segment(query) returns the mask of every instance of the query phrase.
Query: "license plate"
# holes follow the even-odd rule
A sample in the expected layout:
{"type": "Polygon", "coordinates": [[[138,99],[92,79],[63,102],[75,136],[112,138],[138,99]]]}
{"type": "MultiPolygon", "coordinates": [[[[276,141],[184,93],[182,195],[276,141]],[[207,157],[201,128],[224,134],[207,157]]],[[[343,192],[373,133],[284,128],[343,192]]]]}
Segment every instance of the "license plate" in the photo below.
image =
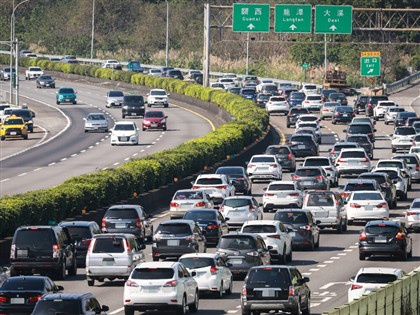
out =
{"type": "Polygon", "coordinates": [[[115,224],[115,228],[119,229],[126,228],[126,224],[120,224],[122,223],[118,224],[115,224]]]}
{"type": "Polygon", "coordinates": [[[152,123],[151,126],[153,127],[157,127],[157,124],[156,123],[152,123]]]}
{"type": "Polygon", "coordinates": [[[28,257],[28,250],[24,249],[25,250],[21,249],[18,249],[17,252],[17,257],[28,257]]]}
{"type": "Polygon", "coordinates": [[[242,259],[230,259],[229,262],[230,264],[235,265],[240,264],[242,263],[242,259]]]}
{"type": "Polygon", "coordinates": [[[10,135],[17,135],[17,133],[15,132],[10,132],[10,135]]]}
{"type": "Polygon", "coordinates": [[[23,298],[11,298],[10,301],[11,304],[25,304],[25,299],[23,298]]]}
{"type": "Polygon", "coordinates": [[[343,114],[343,117],[348,117],[350,115],[346,114],[343,114]]]}
{"type": "Polygon", "coordinates": [[[297,145],[297,149],[305,149],[305,145],[297,145]]]}
{"type": "Polygon", "coordinates": [[[168,240],[167,243],[168,246],[179,246],[179,240],[168,240]]]}
{"type": "Polygon", "coordinates": [[[260,171],[267,171],[268,169],[268,167],[259,167],[255,170],[260,171]]]}
{"type": "Polygon", "coordinates": [[[386,243],[387,241],[386,237],[375,237],[375,243],[386,243]]]}
{"type": "Polygon", "coordinates": [[[126,137],[121,137],[121,141],[128,141],[128,138],[126,137]]]}
{"type": "Polygon", "coordinates": [[[158,287],[151,287],[147,288],[148,287],[144,288],[144,291],[148,293],[158,293],[160,288],[158,287]]]}
{"type": "Polygon", "coordinates": [[[103,266],[113,266],[114,264],[114,260],[105,260],[107,261],[103,261],[103,266]]]}
{"type": "Polygon", "coordinates": [[[349,160],[347,163],[351,165],[355,165],[359,164],[359,161],[355,160],[349,160]]]}
{"type": "Polygon", "coordinates": [[[50,86],[50,84],[45,84],[45,86],[50,86]]]}
{"type": "Polygon", "coordinates": [[[275,297],[275,290],[263,290],[262,292],[262,296],[265,297],[275,297]]]}
{"type": "Polygon", "coordinates": [[[365,206],[365,210],[372,210],[373,208],[373,206],[367,205],[365,206]]]}
{"type": "Polygon", "coordinates": [[[229,212],[229,216],[240,216],[241,214],[241,212],[237,211],[233,211],[235,212],[229,212]]]}
{"type": "Polygon", "coordinates": [[[296,233],[294,232],[290,232],[288,233],[291,237],[295,237],[296,233]]]}
{"type": "Polygon", "coordinates": [[[299,184],[304,185],[311,185],[314,183],[311,181],[303,181],[299,184]]]}
{"type": "Polygon", "coordinates": [[[65,99],[65,101],[70,102],[70,99],[65,99]]]}
{"type": "Polygon", "coordinates": [[[133,113],[132,111],[131,116],[136,116],[136,113],[133,113]]]}

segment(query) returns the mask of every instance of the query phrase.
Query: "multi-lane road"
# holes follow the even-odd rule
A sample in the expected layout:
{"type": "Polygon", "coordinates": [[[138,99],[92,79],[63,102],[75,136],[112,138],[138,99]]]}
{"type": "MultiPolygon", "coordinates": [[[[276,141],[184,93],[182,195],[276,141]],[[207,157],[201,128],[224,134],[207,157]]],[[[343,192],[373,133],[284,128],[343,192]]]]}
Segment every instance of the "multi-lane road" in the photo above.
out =
{"type": "MultiPolygon", "coordinates": [[[[171,106],[167,111],[170,117],[171,125],[166,133],[159,132],[141,133],[141,146],[134,148],[124,147],[116,149],[110,146],[104,134],[83,134],[81,117],[94,110],[104,110],[104,88],[80,85],[72,83],[78,90],[81,105],[73,106],[64,105],[60,107],[73,123],[65,132],[69,139],[63,140],[64,135],[50,141],[66,142],[43,154],[43,149],[34,149],[2,162],[2,173],[3,187],[7,193],[14,192],[6,187],[15,182],[13,190],[23,186],[27,190],[32,184],[43,186],[55,185],[67,176],[88,172],[122,163],[136,153],[139,156],[159,150],[167,146],[173,146],[186,140],[193,134],[197,136],[206,133],[212,128],[200,118],[192,114],[171,106]]],[[[405,262],[383,258],[376,258],[359,262],[357,244],[359,231],[363,226],[350,226],[346,233],[338,234],[333,231],[322,230],[320,248],[313,251],[294,251],[292,265],[296,265],[302,273],[310,278],[309,285],[312,291],[312,313],[319,314],[346,303],[349,278],[354,275],[361,266],[399,267],[408,272],[420,266],[420,234],[413,234],[413,258],[405,262]]],[[[78,268],[79,275],[57,283],[64,286],[66,292],[93,292],[101,303],[110,306],[109,314],[123,314],[123,281],[107,282],[89,288],[84,277],[84,269],[78,268]]],[[[198,314],[240,314],[240,294],[243,282],[235,281],[233,294],[218,300],[202,295],[198,314]]],[[[378,159],[391,157],[390,135],[394,129],[392,125],[387,126],[381,121],[376,124],[377,136],[374,165],[378,159]]],[[[326,155],[328,150],[338,140],[344,138],[344,125],[332,125],[330,121],[323,121],[323,136],[320,155],[326,155]]],[[[420,107],[420,89],[418,86],[390,97],[409,110],[420,107]]],[[[22,87],[24,94],[49,104],[54,104],[54,90],[34,91],[29,82],[22,87]]],[[[407,202],[398,202],[398,208],[391,211],[391,220],[401,220],[406,206],[411,202],[412,198],[420,196],[420,184],[414,183],[407,202]]],[[[287,137],[292,133],[294,129],[286,129],[285,116],[271,116],[271,123],[279,132],[287,137]]],[[[254,183],[253,193],[260,202],[266,183],[254,183]]],[[[153,222],[155,226],[160,222],[169,218],[165,212],[154,214],[153,222]]],[[[116,119],[120,119],[119,110],[106,110],[116,119]]],[[[147,261],[151,260],[150,243],[145,250],[147,261]]],[[[264,213],[264,219],[273,218],[273,213],[264,213]]],[[[290,173],[285,173],[283,178],[290,181],[290,173]]],[[[347,179],[341,178],[339,190],[347,179]]],[[[215,247],[208,250],[214,253],[215,247]]],[[[158,314],[156,311],[149,314],[158,314]]]]}

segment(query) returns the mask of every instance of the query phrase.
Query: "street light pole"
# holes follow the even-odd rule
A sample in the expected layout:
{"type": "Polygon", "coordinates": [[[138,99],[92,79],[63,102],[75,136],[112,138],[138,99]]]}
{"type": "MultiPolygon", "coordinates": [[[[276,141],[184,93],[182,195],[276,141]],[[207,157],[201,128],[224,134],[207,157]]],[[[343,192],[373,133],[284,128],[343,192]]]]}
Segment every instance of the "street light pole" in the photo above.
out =
{"type": "Polygon", "coordinates": [[[91,60],[93,59],[94,45],[94,38],[95,20],[95,0],[92,0],[92,24],[91,41],[91,60]]]}
{"type": "MultiPolygon", "coordinates": [[[[14,24],[14,9],[13,8],[12,15],[11,17],[10,32],[10,41],[11,45],[10,46],[10,65],[9,63],[10,71],[10,84],[9,99],[10,103],[12,103],[13,87],[12,76],[13,56],[13,50],[14,40],[13,42],[14,36],[13,38],[14,32],[14,28],[13,30],[14,24]]],[[[14,8],[14,0],[13,0],[12,7],[14,8]]]]}
{"type": "Polygon", "coordinates": [[[169,5],[168,0],[166,0],[166,51],[165,49],[166,53],[165,64],[167,68],[169,64],[169,5]]]}
{"type": "Polygon", "coordinates": [[[248,31],[247,35],[246,44],[246,75],[248,75],[249,69],[249,44],[250,36],[248,31]]]}

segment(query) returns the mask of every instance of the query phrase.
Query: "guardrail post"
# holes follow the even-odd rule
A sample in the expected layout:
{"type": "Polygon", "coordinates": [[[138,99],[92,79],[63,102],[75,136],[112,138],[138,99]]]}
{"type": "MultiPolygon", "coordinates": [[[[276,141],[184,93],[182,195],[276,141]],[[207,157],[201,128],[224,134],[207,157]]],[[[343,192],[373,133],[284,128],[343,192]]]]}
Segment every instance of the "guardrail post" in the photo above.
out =
{"type": "Polygon", "coordinates": [[[386,303],[385,300],[386,292],[385,288],[381,288],[376,291],[376,314],[379,315],[385,315],[385,307],[386,303]]]}
{"type": "Polygon", "coordinates": [[[376,291],[373,291],[375,292],[371,292],[368,296],[367,294],[368,301],[367,310],[368,314],[377,314],[377,305],[378,295],[376,291]]]}
{"type": "Polygon", "coordinates": [[[396,280],[398,281],[395,281],[392,287],[394,288],[394,296],[393,301],[394,299],[394,306],[393,304],[394,310],[394,315],[400,315],[402,311],[402,289],[403,291],[402,285],[402,281],[400,280],[396,280]]]}
{"type": "Polygon", "coordinates": [[[394,290],[392,284],[391,285],[387,285],[385,288],[385,314],[388,315],[393,315],[393,307],[394,299],[393,301],[394,295],[394,290]]]}
{"type": "Polygon", "coordinates": [[[358,315],[368,315],[371,313],[368,313],[368,299],[367,295],[363,295],[363,296],[359,298],[359,303],[358,315]]]}

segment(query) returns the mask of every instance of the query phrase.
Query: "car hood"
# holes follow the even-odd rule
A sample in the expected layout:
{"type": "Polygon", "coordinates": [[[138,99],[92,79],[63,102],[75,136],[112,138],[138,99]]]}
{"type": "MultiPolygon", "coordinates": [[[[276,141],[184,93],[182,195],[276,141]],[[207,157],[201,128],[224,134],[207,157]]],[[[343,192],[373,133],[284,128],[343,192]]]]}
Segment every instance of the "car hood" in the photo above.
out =
{"type": "Polygon", "coordinates": [[[117,136],[130,136],[135,134],[137,132],[133,130],[117,130],[119,131],[114,131],[113,130],[112,135],[117,136]]]}
{"type": "Polygon", "coordinates": [[[105,120],[88,120],[87,119],[86,124],[103,125],[107,124],[107,121],[105,120]]]}
{"type": "Polygon", "coordinates": [[[159,122],[165,119],[164,117],[146,117],[145,116],[144,121],[156,122],[159,122]]]}

